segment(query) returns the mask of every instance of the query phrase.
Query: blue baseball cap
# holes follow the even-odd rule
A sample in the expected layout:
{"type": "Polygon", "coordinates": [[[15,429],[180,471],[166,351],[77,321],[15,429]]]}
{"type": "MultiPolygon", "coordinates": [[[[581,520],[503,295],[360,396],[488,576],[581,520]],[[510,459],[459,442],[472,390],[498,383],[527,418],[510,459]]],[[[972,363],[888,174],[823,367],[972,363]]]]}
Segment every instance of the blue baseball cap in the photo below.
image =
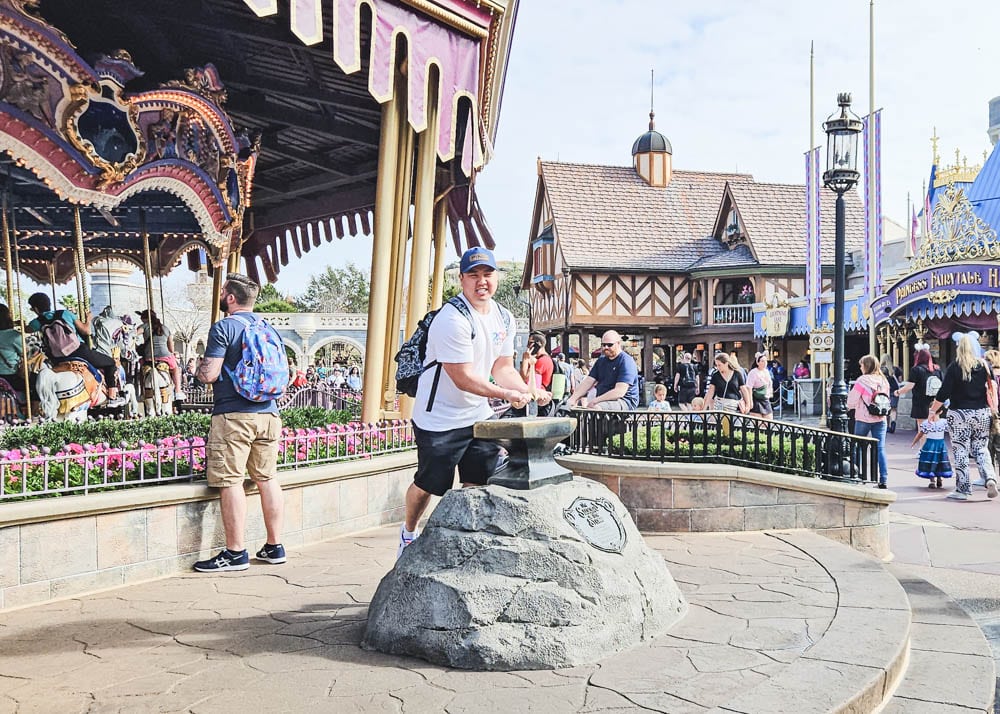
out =
{"type": "Polygon", "coordinates": [[[488,267],[494,270],[498,269],[494,255],[492,251],[488,249],[480,247],[475,247],[467,250],[463,253],[460,264],[460,273],[465,274],[477,267],[483,266],[488,267]]]}

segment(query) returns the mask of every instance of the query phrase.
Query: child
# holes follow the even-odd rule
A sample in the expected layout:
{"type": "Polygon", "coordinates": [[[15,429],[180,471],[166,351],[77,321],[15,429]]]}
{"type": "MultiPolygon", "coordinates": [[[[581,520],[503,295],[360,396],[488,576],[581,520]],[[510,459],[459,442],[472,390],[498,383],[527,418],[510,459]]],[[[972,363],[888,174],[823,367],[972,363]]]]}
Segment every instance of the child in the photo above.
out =
{"type": "Polygon", "coordinates": [[[915,446],[926,437],[925,442],[919,453],[917,467],[915,472],[918,477],[929,479],[928,488],[942,488],[942,478],[951,478],[952,470],[944,438],[947,428],[947,421],[943,418],[948,410],[944,406],[921,424],[910,446],[915,446]]]}
{"type": "Polygon", "coordinates": [[[697,396],[692,399],[691,406],[691,411],[696,413],[691,416],[692,422],[703,422],[705,418],[704,414],[697,413],[703,411],[705,407],[705,397],[697,396]]]}
{"type": "Polygon", "coordinates": [[[654,400],[648,406],[649,411],[671,411],[670,405],[666,398],[667,391],[665,385],[661,384],[657,384],[654,389],[654,400]]]}

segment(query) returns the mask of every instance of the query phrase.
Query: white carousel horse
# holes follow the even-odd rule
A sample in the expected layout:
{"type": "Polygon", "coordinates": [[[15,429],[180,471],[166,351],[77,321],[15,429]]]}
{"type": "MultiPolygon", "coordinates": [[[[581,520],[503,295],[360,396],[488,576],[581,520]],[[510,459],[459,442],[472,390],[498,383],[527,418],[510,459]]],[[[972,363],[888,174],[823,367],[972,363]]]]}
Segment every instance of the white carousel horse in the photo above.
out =
{"type": "Polygon", "coordinates": [[[168,415],[173,413],[174,391],[174,384],[169,365],[157,359],[155,369],[150,369],[149,364],[143,364],[140,373],[140,378],[143,389],[143,398],[144,412],[145,416],[160,415],[168,415]]]}
{"type": "Polygon", "coordinates": [[[82,422],[86,420],[89,409],[93,406],[99,406],[107,401],[106,392],[103,386],[98,386],[93,394],[88,390],[87,379],[79,372],[68,368],[64,371],[54,372],[41,350],[37,349],[28,359],[29,369],[37,374],[36,389],[39,399],[39,407],[41,415],[48,420],[82,422]]]}
{"type": "Polygon", "coordinates": [[[93,318],[95,349],[115,359],[125,369],[127,381],[135,376],[137,366],[140,360],[137,347],[136,329],[128,315],[120,317],[114,316],[109,305],[97,316],[93,318]]]}

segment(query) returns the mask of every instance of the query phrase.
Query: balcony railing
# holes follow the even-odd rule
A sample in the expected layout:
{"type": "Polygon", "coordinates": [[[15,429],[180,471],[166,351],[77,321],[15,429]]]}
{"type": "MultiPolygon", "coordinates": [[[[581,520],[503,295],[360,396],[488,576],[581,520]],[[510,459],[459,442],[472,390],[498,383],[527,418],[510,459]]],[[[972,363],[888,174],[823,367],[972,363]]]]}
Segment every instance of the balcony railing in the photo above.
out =
{"type": "Polygon", "coordinates": [[[753,307],[749,304],[740,304],[738,305],[719,305],[714,307],[714,323],[718,325],[741,325],[753,323],[753,307]]]}

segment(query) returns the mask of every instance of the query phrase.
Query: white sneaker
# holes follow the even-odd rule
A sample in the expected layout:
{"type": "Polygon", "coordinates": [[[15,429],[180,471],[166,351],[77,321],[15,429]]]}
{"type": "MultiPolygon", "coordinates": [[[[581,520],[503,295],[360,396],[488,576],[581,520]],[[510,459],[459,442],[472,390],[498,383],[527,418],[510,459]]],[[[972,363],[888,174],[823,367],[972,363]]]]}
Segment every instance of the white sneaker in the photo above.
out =
{"type": "Polygon", "coordinates": [[[981,478],[976,481],[972,482],[971,481],[971,486],[984,487],[988,486],[987,485],[987,481],[983,478],[981,478]]]}
{"type": "Polygon", "coordinates": [[[401,525],[400,532],[400,538],[397,553],[397,559],[400,557],[405,547],[411,544],[419,535],[418,531],[414,531],[411,535],[407,536],[405,529],[405,525],[401,525]]]}
{"type": "Polygon", "coordinates": [[[992,499],[997,497],[998,493],[998,488],[996,479],[990,479],[986,482],[987,494],[988,498],[992,499]]]}
{"type": "Polygon", "coordinates": [[[954,500],[964,501],[968,500],[969,495],[962,492],[956,490],[948,494],[946,498],[954,500]]]}

